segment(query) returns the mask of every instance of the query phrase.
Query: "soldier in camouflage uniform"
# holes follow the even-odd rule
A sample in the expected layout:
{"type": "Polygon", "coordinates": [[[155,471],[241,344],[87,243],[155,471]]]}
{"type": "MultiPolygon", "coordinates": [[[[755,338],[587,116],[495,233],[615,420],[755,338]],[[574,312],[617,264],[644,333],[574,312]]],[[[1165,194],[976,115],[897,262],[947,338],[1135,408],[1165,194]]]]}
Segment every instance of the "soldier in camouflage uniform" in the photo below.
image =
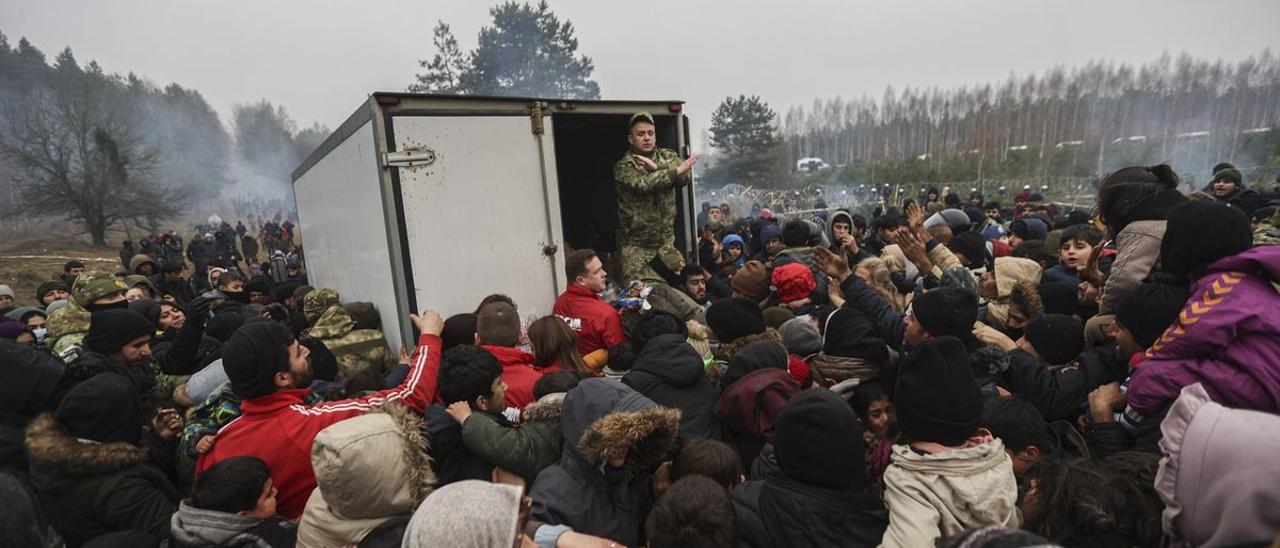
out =
{"type": "Polygon", "coordinates": [[[676,193],[672,190],[692,182],[691,171],[698,158],[696,154],[683,161],[674,150],[657,148],[654,121],[649,113],[641,112],[631,116],[627,138],[631,149],[614,165],[614,176],[617,186],[619,219],[618,242],[622,258],[622,282],[641,280],[657,281],[661,279],[647,264],[662,248],[675,248],[674,223],[677,211],[676,193]]]}
{"type": "Polygon", "coordinates": [[[51,315],[47,321],[47,341],[54,353],[69,363],[82,352],[81,343],[90,328],[90,315],[92,311],[113,308],[127,308],[127,302],[124,296],[127,286],[124,280],[104,271],[91,271],[80,274],[75,280],[68,304],[51,315]]]}
{"type": "Polygon", "coordinates": [[[324,344],[334,355],[339,367],[339,380],[344,380],[366,369],[373,369],[383,375],[395,359],[390,353],[384,336],[380,331],[371,329],[355,329],[355,322],[341,305],[337,292],[331,289],[323,288],[309,292],[304,299],[303,311],[306,318],[312,325],[307,335],[324,344]]]}

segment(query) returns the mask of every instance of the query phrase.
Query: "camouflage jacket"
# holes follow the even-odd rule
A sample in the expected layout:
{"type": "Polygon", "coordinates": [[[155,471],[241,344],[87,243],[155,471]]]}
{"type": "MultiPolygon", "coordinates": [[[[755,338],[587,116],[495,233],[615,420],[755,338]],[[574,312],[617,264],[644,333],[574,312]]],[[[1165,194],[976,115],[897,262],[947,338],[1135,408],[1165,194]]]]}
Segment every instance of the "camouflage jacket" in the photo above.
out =
{"type": "Polygon", "coordinates": [[[355,329],[355,322],[339,304],[326,309],[309,331],[309,336],[320,341],[334,354],[339,366],[339,380],[344,380],[365,369],[374,369],[381,374],[385,373],[392,358],[388,349],[388,344],[380,331],[371,329],[355,329]]]}
{"type": "Polygon", "coordinates": [[[73,301],[69,301],[66,306],[54,312],[47,320],[47,334],[46,341],[53,353],[68,363],[75,360],[81,352],[81,344],[90,327],[90,313],[78,305],[73,301]]]}
{"type": "Polygon", "coordinates": [[[651,158],[660,168],[650,172],[634,160],[635,152],[629,151],[614,166],[614,177],[617,184],[620,244],[648,248],[674,245],[674,222],[677,211],[676,193],[671,190],[676,187],[691,182],[691,174],[677,175],[677,168],[683,161],[675,151],[668,149],[657,149],[651,158]]]}
{"type": "MultiPolygon", "coordinates": [[[[241,415],[241,399],[231,392],[229,381],[213,391],[205,401],[190,410],[187,420],[179,439],[179,451],[192,459],[198,458],[197,444],[202,437],[209,435],[216,435],[218,431],[241,415]]],[[[308,406],[320,403],[324,399],[313,392],[309,392],[303,402],[308,406]]]]}

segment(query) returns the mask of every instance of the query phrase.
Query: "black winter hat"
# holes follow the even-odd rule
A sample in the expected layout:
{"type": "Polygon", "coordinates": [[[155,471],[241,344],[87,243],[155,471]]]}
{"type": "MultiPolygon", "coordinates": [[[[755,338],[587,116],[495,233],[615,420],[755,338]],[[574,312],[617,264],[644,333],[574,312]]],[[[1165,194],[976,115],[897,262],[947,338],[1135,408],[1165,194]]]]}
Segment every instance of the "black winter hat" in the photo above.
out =
{"type": "Polygon", "coordinates": [[[123,375],[112,373],[102,373],[94,376],[78,384],[69,391],[55,411],[55,419],[72,436],[102,443],[125,442],[131,444],[138,444],[142,438],[142,423],[141,400],[133,384],[123,375]]]}
{"type": "Polygon", "coordinates": [[[130,341],[143,336],[150,336],[154,334],[154,326],[143,314],[127,309],[111,309],[93,313],[91,317],[90,328],[84,340],[85,346],[90,350],[104,355],[108,355],[117,352],[130,341]]]}
{"type": "Polygon", "coordinates": [[[1078,288],[1059,282],[1044,281],[1037,288],[1045,314],[1054,314],[1073,315],[1079,307],[1078,288]]]}
{"type": "Polygon", "coordinates": [[[38,287],[36,293],[37,301],[43,305],[42,299],[44,295],[51,291],[59,289],[63,291],[70,292],[70,287],[62,281],[58,280],[51,280],[41,283],[38,287]]]}
{"type": "Polygon", "coordinates": [[[888,364],[889,356],[886,343],[877,336],[873,325],[863,313],[855,309],[840,308],[830,314],[825,325],[825,333],[822,350],[824,354],[840,357],[859,358],[882,366],[888,364]]]}
{"type": "Polygon", "coordinates": [[[1145,349],[1150,347],[1177,318],[1189,297],[1189,292],[1185,286],[1168,283],[1144,283],[1132,291],[1119,303],[1115,312],[1115,320],[1131,334],[1138,345],[1145,349]]]}
{"type": "Polygon", "coordinates": [[[706,315],[707,323],[720,343],[729,343],[739,338],[749,335],[764,333],[766,329],[762,311],[757,303],[749,299],[743,298],[732,298],[714,302],[708,309],[706,315]]]}
{"type": "Polygon", "coordinates": [[[1057,314],[1047,314],[1029,321],[1024,330],[1024,334],[1028,341],[1044,361],[1051,365],[1066,365],[1079,356],[1084,349],[1084,325],[1073,316],[1057,314]]]}
{"type": "Polygon", "coordinates": [[[780,469],[791,479],[809,485],[836,490],[861,491],[866,483],[862,433],[857,417],[850,405],[834,392],[824,388],[813,388],[796,394],[780,410],[774,428],[774,450],[780,469]]]}
{"type": "Polygon", "coordinates": [[[744,346],[733,355],[720,380],[721,391],[734,382],[754,371],[771,368],[787,370],[789,359],[786,349],[778,342],[771,340],[759,340],[744,346]]]}
{"type": "Polygon", "coordinates": [[[927,340],[909,354],[899,372],[894,393],[894,405],[899,428],[915,441],[934,442],[947,446],[957,446],[973,435],[981,423],[983,408],[981,392],[975,382],[968,354],[963,343],[954,337],[944,336],[927,340]]]}
{"type": "Polygon", "coordinates": [[[1250,248],[1252,244],[1252,232],[1249,220],[1242,211],[1216,201],[1196,201],[1179,206],[1170,213],[1165,234],[1161,243],[1160,262],[1161,270],[1180,279],[1186,279],[1217,260],[1240,253],[1250,248]]]}
{"type": "Polygon", "coordinates": [[[286,347],[290,337],[285,328],[278,323],[261,319],[255,319],[242,325],[224,344],[222,350],[223,367],[231,383],[232,392],[243,400],[269,395],[277,390],[274,381],[275,373],[289,371],[289,364],[286,347]]]}
{"type": "Polygon", "coordinates": [[[128,309],[137,312],[143,316],[154,325],[157,325],[160,312],[160,304],[151,299],[137,299],[128,303],[128,309]]]}
{"type": "Polygon", "coordinates": [[[976,294],[969,290],[952,287],[945,287],[923,293],[912,302],[911,309],[917,320],[926,331],[935,337],[949,335],[967,341],[973,338],[972,330],[977,318],[978,299],[976,294]]]}
{"type": "Polygon", "coordinates": [[[463,313],[452,316],[445,320],[441,335],[443,352],[460,345],[474,345],[477,325],[477,316],[472,313],[463,313]]]}
{"type": "Polygon", "coordinates": [[[990,267],[991,257],[987,250],[985,238],[980,233],[971,231],[955,235],[947,245],[954,252],[962,254],[970,261],[970,268],[990,267]]]}

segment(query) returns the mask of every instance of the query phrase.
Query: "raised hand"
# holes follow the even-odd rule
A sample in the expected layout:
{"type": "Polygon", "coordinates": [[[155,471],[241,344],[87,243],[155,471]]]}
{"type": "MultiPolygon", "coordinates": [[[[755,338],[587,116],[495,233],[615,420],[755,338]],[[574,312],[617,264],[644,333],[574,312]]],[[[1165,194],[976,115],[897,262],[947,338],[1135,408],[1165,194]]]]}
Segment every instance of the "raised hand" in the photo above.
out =
{"type": "Polygon", "coordinates": [[[837,254],[822,246],[816,246],[811,249],[818,268],[828,275],[833,281],[842,282],[852,273],[847,258],[841,254],[837,254]]]}

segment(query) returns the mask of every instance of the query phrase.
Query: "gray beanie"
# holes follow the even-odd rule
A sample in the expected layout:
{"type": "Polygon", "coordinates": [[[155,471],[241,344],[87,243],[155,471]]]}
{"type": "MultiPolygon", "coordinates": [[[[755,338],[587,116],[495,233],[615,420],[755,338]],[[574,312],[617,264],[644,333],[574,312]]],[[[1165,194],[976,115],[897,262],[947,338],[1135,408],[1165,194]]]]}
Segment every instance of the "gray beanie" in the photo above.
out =
{"type": "Polygon", "coordinates": [[[792,319],[783,323],[779,329],[783,344],[788,353],[802,357],[820,352],[823,344],[822,338],[817,328],[807,316],[792,319]]]}

